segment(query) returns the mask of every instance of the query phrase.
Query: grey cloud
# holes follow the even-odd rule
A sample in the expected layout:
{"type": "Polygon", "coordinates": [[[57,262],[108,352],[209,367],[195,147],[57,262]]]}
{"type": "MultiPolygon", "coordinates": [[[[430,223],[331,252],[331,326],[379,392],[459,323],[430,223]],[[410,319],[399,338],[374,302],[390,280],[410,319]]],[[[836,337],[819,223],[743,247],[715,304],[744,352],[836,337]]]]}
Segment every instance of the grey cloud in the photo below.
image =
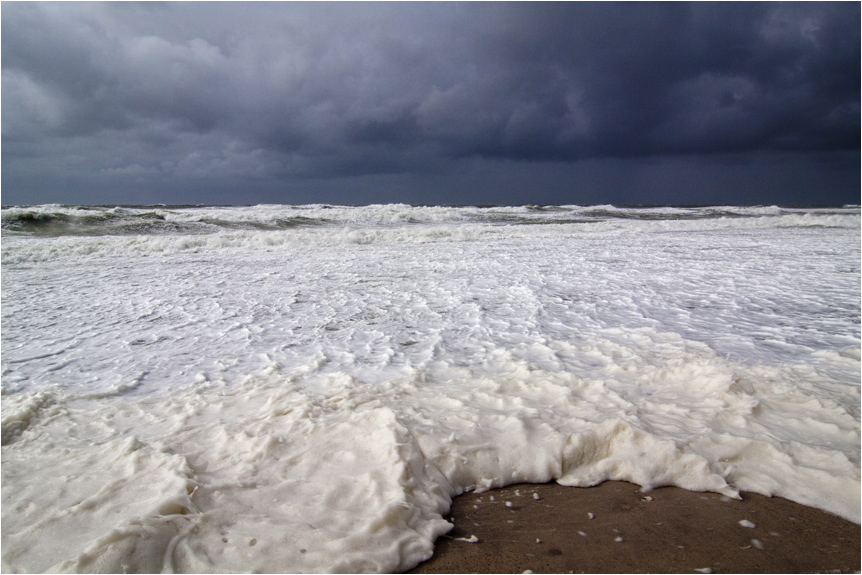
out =
{"type": "Polygon", "coordinates": [[[16,169],[15,159],[66,154],[71,147],[87,152],[78,169],[113,177],[191,176],[206,173],[263,178],[322,177],[443,170],[447,161],[471,158],[520,162],[576,162],[588,159],[701,155],[771,151],[815,152],[859,149],[859,3],[468,3],[464,4],[218,3],[25,3],[4,3],[2,15],[3,125],[4,171],[16,169]]]}

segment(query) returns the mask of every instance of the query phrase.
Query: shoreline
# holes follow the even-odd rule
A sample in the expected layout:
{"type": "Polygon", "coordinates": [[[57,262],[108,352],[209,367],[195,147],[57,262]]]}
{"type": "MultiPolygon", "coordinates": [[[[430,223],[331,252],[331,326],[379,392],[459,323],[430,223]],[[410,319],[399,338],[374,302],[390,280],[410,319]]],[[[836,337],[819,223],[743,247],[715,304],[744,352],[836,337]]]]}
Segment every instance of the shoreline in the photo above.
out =
{"type": "Polygon", "coordinates": [[[646,573],[650,572],[755,573],[860,572],[860,525],[820,510],[777,497],[770,497],[744,492],[740,501],[712,493],[691,492],[675,487],[663,487],[645,493],[636,485],[621,481],[608,481],[590,488],[565,487],[555,484],[519,484],[478,494],[469,492],[455,498],[448,519],[456,525],[451,532],[436,541],[434,556],[408,573],[524,573],[646,573]]]}

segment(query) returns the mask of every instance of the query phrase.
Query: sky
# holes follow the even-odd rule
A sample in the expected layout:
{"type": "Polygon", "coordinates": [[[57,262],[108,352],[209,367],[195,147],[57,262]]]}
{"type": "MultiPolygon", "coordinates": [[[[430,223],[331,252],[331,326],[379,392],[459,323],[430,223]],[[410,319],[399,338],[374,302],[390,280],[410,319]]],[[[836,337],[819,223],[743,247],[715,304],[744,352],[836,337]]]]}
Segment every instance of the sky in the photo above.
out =
{"type": "Polygon", "coordinates": [[[412,204],[835,205],[860,204],[860,2],[766,3],[462,3],[2,2],[2,204],[362,204],[399,202],[412,204]]]}

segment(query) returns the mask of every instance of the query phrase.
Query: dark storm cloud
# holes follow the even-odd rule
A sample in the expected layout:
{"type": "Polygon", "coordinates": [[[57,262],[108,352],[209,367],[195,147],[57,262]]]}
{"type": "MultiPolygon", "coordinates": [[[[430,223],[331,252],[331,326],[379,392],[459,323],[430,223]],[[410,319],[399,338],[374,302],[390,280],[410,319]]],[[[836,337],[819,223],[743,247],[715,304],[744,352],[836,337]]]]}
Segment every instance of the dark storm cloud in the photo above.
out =
{"type": "Polygon", "coordinates": [[[465,4],[217,3],[23,3],[2,4],[3,187],[25,187],[44,177],[72,185],[189,186],[227,180],[254,183],[391,174],[447,174],[474,160],[549,163],[680,157],[743,157],[750,153],[837,153],[858,160],[860,121],[860,5],[856,3],[469,3],[465,4]]]}

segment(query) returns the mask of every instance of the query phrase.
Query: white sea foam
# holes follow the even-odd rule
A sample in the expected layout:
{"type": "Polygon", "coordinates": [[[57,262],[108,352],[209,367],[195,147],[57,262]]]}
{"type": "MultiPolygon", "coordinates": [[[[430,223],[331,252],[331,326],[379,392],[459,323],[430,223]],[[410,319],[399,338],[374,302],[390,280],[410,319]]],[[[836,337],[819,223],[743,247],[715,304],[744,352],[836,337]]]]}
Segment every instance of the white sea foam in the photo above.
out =
{"type": "Polygon", "coordinates": [[[2,546],[4,571],[398,571],[429,557],[453,495],[521,482],[556,482],[582,486],[619,478],[650,488],[668,484],[736,496],[742,490],[786,497],[859,522],[860,247],[859,209],[789,210],[777,207],[625,210],[612,207],[500,208],[372,207],[120,208],[117,217],[153,212],[155,225],[144,233],[71,232],[18,227],[38,213],[87,212],[83,209],[42,206],[4,210],[2,297],[2,546]],[[216,229],[182,228],[194,219],[216,229]],[[184,218],[170,233],[160,222],[184,218]]]}

